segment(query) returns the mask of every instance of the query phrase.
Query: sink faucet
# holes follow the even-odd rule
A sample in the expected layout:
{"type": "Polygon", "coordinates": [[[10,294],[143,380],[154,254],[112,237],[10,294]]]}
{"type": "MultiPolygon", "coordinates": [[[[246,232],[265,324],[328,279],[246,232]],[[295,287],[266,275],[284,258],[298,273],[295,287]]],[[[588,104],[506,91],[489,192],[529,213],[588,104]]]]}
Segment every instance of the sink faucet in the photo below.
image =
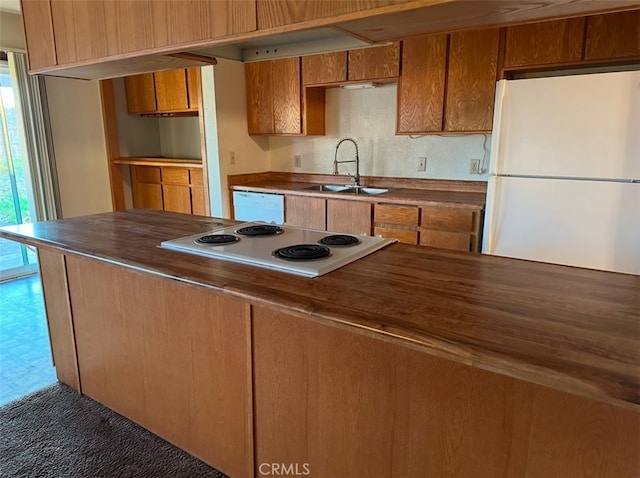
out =
{"type": "Polygon", "coordinates": [[[359,159],[358,146],[355,140],[351,138],[343,138],[337,143],[335,152],[334,161],[334,169],[333,174],[338,176],[338,165],[342,163],[356,163],[356,170],[355,175],[349,174],[353,186],[360,186],[359,163],[359,159]],[[338,151],[341,144],[346,141],[352,142],[355,148],[355,160],[338,161],[338,151]]]}

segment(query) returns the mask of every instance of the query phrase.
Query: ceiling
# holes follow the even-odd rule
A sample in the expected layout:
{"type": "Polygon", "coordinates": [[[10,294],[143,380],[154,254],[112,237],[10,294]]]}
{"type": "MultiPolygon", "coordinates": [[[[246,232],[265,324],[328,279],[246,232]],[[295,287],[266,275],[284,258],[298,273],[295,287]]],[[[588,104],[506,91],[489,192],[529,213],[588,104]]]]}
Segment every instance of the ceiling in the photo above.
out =
{"type": "Polygon", "coordinates": [[[15,13],[20,13],[21,11],[20,4],[20,0],[0,0],[0,11],[5,11],[15,13]]]}

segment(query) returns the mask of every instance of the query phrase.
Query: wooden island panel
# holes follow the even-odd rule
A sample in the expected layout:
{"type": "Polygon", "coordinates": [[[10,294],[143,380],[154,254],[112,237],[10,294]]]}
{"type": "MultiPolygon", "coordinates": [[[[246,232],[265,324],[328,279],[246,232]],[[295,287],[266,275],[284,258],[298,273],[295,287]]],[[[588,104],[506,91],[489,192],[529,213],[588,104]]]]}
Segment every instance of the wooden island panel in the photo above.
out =
{"type": "Polygon", "coordinates": [[[43,249],[38,249],[38,261],[46,310],[46,315],[53,362],[55,367],[58,380],[80,392],[80,382],[76,352],[76,342],[67,282],[67,272],[64,254],[43,249]]]}
{"type": "Polygon", "coordinates": [[[640,415],[636,412],[578,397],[406,348],[400,348],[384,341],[262,307],[253,307],[254,398],[256,463],[307,463],[312,477],[343,476],[373,477],[476,476],[601,476],[634,477],[640,468],[640,415]]]}
{"type": "Polygon", "coordinates": [[[217,294],[205,288],[180,283],[97,261],[71,255],[67,257],[69,285],[77,343],[77,352],[83,393],[87,395],[233,477],[252,477],[252,398],[250,344],[250,309],[247,303],[217,294]]]}

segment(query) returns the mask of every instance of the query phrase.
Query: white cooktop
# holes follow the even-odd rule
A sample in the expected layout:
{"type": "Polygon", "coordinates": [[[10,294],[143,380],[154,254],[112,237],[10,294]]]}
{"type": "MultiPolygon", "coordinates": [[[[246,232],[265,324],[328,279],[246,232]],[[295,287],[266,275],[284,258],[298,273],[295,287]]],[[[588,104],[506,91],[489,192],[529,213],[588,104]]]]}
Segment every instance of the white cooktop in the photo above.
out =
{"type": "Polygon", "coordinates": [[[321,276],[368,255],[396,241],[395,239],[365,236],[355,236],[359,242],[353,245],[343,246],[321,245],[318,241],[329,236],[341,233],[305,229],[286,225],[278,226],[283,231],[277,235],[253,236],[244,236],[237,233],[239,229],[250,226],[265,226],[265,223],[249,222],[161,242],[160,247],[188,253],[257,266],[307,277],[321,276]],[[278,249],[296,245],[313,245],[312,249],[327,247],[330,255],[322,258],[310,260],[291,260],[277,257],[273,254],[278,249]],[[204,244],[196,241],[204,236],[224,234],[234,236],[240,239],[230,244],[204,244]]]}

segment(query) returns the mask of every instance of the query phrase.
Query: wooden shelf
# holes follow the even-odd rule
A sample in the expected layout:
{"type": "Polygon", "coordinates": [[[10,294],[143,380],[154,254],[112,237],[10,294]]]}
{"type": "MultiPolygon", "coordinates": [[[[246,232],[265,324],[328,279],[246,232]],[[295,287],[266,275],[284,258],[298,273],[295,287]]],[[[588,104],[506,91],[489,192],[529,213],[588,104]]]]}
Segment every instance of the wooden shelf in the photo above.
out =
{"type": "Polygon", "coordinates": [[[147,166],[158,166],[163,167],[172,166],[190,168],[203,168],[202,161],[197,159],[164,158],[162,157],[121,157],[111,161],[115,164],[147,166]]]}

